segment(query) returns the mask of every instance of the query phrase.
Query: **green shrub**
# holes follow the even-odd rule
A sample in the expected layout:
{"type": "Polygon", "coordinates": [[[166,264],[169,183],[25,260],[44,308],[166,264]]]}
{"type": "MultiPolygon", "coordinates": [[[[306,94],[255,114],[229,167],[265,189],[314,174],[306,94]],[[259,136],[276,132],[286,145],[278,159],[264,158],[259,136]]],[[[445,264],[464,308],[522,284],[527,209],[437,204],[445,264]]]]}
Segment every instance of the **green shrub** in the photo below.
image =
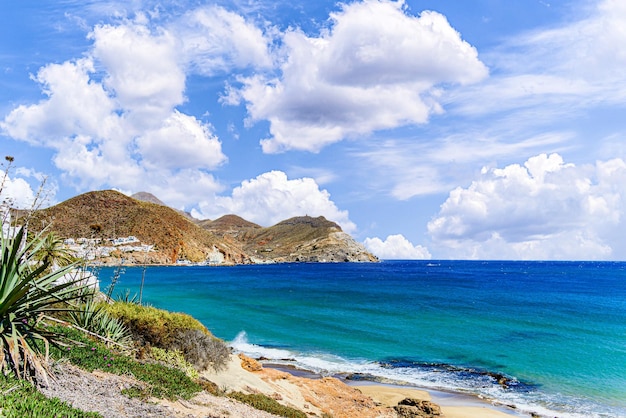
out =
{"type": "Polygon", "coordinates": [[[163,349],[156,347],[152,347],[150,351],[150,356],[155,360],[163,363],[168,366],[176,368],[183,371],[192,379],[198,379],[199,377],[198,371],[186,360],[182,352],[175,350],[174,351],[163,349]]]}
{"type": "Polygon", "coordinates": [[[36,390],[31,383],[22,380],[18,380],[11,376],[0,375],[0,409],[0,413],[3,418],[22,418],[26,417],[39,418],[59,417],[70,418],[93,418],[102,417],[100,414],[92,412],[86,412],[73,408],[68,404],[56,398],[48,398],[44,395],[36,390]]]}
{"type": "Polygon", "coordinates": [[[233,392],[228,394],[228,396],[238,401],[249,405],[257,409],[265,411],[280,416],[290,418],[307,418],[307,415],[303,412],[293,408],[280,404],[275,400],[263,394],[246,394],[239,392],[233,392]]]}
{"type": "Polygon", "coordinates": [[[134,339],[144,345],[150,345],[165,348],[169,348],[174,338],[174,334],[178,331],[182,331],[190,329],[196,329],[206,333],[210,334],[208,330],[198,321],[189,315],[181,313],[174,313],[152,307],[118,301],[112,304],[103,304],[104,309],[113,316],[120,319],[130,330],[134,339]]]}
{"type": "Polygon", "coordinates": [[[102,305],[111,315],[120,319],[129,329],[133,336],[133,339],[141,345],[147,345],[173,351],[177,350],[183,353],[185,359],[200,371],[211,367],[216,370],[224,369],[231,351],[223,341],[215,337],[197,320],[191,316],[183,313],[174,313],[148,306],[143,306],[131,303],[116,302],[110,305],[102,305]]]}
{"type": "Polygon", "coordinates": [[[196,369],[200,371],[212,368],[217,371],[225,369],[230,353],[230,348],[221,340],[195,329],[176,332],[171,347],[176,350],[182,352],[185,358],[189,363],[193,364],[196,369]]]}

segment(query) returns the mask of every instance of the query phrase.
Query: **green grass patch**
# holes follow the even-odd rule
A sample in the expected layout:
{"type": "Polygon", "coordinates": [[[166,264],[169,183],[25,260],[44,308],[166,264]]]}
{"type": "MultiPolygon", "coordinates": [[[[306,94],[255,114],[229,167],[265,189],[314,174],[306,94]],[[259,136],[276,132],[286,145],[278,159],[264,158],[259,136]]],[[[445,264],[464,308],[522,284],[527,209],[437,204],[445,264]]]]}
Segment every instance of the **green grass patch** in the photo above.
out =
{"type": "Polygon", "coordinates": [[[71,363],[87,371],[100,370],[120,375],[130,375],[147,384],[143,394],[137,397],[147,398],[151,396],[173,400],[178,398],[189,399],[202,390],[201,386],[188,377],[183,371],[155,363],[141,363],[133,358],[108,348],[104,344],[90,339],[81,332],[73,329],[59,326],[55,330],[76,342],[67,347],[59,347],[51,348],[51,356],[57,360],[66,359],[71,363]]]}
{"type": "Polygon", "coordinates": [[[85,412],[75,408],[57,398],[48,398],[44,395],[36,390],[32,384],[23,380],[19,380],[10,375],[6,376],[0,373],[0,415],[4,418],[48,418],[52,417],[75,418],[103,418],[100,414],[93,412],[85,412]]]}
{"type": "Polygon", "coordinates": [[[304,412],[281,404],[272,398],[262,394],[246,394],[239,392],[231,392],[227,396],[238,401],[249,405],[257,409],[272,413],[279,416],[290,418],[307,418],[307,416],[304,412]]]}

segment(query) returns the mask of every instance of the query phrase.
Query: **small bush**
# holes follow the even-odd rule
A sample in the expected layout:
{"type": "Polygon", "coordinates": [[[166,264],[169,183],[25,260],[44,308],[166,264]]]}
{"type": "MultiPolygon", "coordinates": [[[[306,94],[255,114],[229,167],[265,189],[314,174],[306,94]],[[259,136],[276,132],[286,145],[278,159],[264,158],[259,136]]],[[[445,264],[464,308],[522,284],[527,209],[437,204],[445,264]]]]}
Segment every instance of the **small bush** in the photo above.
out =
{"type": "Polygon", "coordinates": [[[205,391],[215,396],[223,396],[225,395],[225,391],[221,390],[218,386],[218,385],[211,381],[203,377],[200,377],[197,382],[198,382],[203,389],[205,391]]]}
{"type": "Polygon", "coordinates": [[[182,353],[186,361],[190,363],[199,371],[204,370],[210,367],[216,370],[220,370],[224,368],[227,362],[230,351],[229,347],[221,340],[213,336],[201,323],[191,316],[183,313],[174,313],[159,309],[130,303],[118,302],[110,305],[103,305],[106,310],[113,316],[118,318],[127,326],[133,335],[133,339],[141,345],[156,347],[172,351],[178,350],[182,353]]]}
{"type": "Polygon", "coordinates": [[[168,348],[171,346],[175,332],[193,329],[197,329],[207,334],[211,333],[198,321],[189,315],[181,313],[174,313],[152,307],[118,301],[109,305],[104,303],[104,309],[113,316],[120,319],[130,330],[134,339],[142,345],[150,345],[163,348],[168,348]]]}
{"type": "Polygon", "coordinates": [[[173,351],[154,347],[150,351],[150,355],[153,359],[166,365],[183,371],[192,379],[198,379],[199,377],[198,371],[186,360],[182,352],[178,350],[173,351]]]}
{"type": "Polygon", "coordinates": [[[185,330],[176,333],[171,347],[182,352],[185,358],[189,363],[193,364],[196,369],[200,371],[212,368],[217,371],[225,369],[230,353],[230,348],[221,340],[197,330],[185,330]]]}
{"type": "Polygon", "coordinates": [[[239,392],[233,392],[228,394],[229,397],[258,409],[280,416],[290,418],[307,418],[307,415],[303,412],[293,408],[280,404],[275,400],[263,394],[246,394],[239,392]]]}

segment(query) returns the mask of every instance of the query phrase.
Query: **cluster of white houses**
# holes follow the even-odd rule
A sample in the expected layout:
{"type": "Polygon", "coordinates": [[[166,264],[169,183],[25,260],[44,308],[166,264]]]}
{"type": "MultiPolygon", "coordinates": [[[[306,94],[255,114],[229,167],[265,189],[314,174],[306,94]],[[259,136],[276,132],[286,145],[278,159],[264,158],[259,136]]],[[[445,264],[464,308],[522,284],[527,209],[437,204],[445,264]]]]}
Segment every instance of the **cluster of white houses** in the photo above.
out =
{"type": "Polygon", "coordinates": [[[65,246],[74,253],[76,257],[91,261],[103,257],[109,257],[113,251],[125,253],[132,252],[140,252],[147,253],[153,250],[153,245],[141,244],[139,240],[134,236],[120,237],[113,239],[103,240],[99,238],[92,239],[86,238],[69,238],[64,240],[65,246]]]}

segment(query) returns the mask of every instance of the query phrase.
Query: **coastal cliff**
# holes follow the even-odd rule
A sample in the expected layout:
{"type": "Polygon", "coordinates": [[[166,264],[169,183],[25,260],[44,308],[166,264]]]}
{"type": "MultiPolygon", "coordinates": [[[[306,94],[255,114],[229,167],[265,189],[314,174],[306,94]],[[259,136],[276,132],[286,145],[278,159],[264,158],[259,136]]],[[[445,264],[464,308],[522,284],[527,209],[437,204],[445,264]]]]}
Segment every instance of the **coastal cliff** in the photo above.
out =
{"type": "Polygon", "coordinates": [[[234,215],[227,215],[216,220],[196,220],[187,213],[167,207],[157,198],[148,193],[139,193],[131,197],[112,190],[85,193],[53,206],[33,212],[29,225],[30,230],[36,232],[44,229],[57,235],[78,255],[92,262],[108,264],[200,264],[223,265],[294,262],[372,262],[378,260],[336,224],[321,217],[316,218],[305,216],[288,219],[270,227],[265,228],[234,215]]]}

